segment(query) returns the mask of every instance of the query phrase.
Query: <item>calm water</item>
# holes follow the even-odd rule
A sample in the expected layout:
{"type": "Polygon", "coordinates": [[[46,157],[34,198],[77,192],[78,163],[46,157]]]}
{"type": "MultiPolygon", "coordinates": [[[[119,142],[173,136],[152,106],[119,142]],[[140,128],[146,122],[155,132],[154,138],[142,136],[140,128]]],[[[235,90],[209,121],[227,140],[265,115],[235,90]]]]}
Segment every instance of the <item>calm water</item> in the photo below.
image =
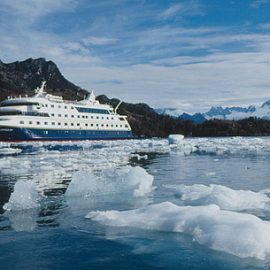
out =
{"type": "MultiPolygon", "coordinates": [[[[178,205],[187,205],[168,185],[218,184],[236,190],[242,189],[256,192],[270,188],[270,140],[266,138],[237,139],[230,138],[226,139],[190,139],[178,147],[168,145],[166,140],[153,140],[117,142],[86,142],[74,145],[70,143],[56,144],[0,144],[0,269],[168,269],[270,269],[270,261],[267,256],[262,260],[254,258],[243,258],[199,244],[190,234],[167,231],[139,229],[132,226],[117,227],[109,226],[85,217],[90,211],[101,210],[114,210],[123,211],[168,201],[178,205]],[[112,186],[106,181],[94,189],[94,196],[65,196],[65,191],[76,172],[83,172],[87,176],[90,171],[101,180],[108,168],[124,168],[128,165],[141,167],[154,177],[153,190],[141,196],[132,196],[131,187],[124,189],[116,174],[108,180],[115,181],[112,186]],[[17,181],[34,181],[39,197],[36,207],[28,209],[25,197],[30,196],[27,190],[22,190],[18,193],[21,197],[22,203],[21,209],[4,210],[3,205],[8,202],[17,181]]],[[[265,220],[270,220],[269,210],[262,208],[240,211],[249,213],[265,220]]]]}

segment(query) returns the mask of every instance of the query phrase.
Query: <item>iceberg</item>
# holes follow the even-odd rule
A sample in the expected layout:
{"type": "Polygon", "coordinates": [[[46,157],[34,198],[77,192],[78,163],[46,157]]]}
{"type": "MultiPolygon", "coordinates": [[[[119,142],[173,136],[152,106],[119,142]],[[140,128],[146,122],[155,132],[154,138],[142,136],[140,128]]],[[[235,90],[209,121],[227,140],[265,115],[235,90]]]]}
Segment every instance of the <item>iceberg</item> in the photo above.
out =
{"type": "Polygon", "coordinates": [[[220,209],[217,205],[197,206],[179,206],[169,202],[162,202],[164,203],[155,204],[133,210],[123,211],[92,211],[85,216],[92,220],[108,226],[125,227],[133,227],[142,229],[162,231],[167,232],[184,233],[190,235],[194,241],[211,249],[225,252],[242,258],[253,257],[261,260],[265,259],[270,252],[270,223],[250,214],[234,212],[220,209]]]}
{"type": "Polygon", "coordinates": [[[8,202],[3,206],[3,209],[9,211],[17,211],[36,208],[39,206],[39,194],[38,194],[35,182],[30,180],[26,181],[20,180],[15,183],[14,190],[10,197],[8,202]]]}
{"type": "Polygon", "coordinates": [[[221,209],[238,211],[247,210],[270,209],[269,206],[270,199],[267,195],[260,192],[255,192],[248,190],[235,190],[222,185],[210,184],[209,186],[200,184],[195,184],[190,186],[186,185],[165,185],[165,187],[170,188],[175,190],[177,196],[179,196],[181,200],[185,202],[185,204],[196,205],[203,205],[214,204],[218,205],[221,209]]]}
{"type": "Polygon", "coordinates": [[[121,168],[113,168],[107,169],[102,171],[99,177],[90,172],[81,171],[74,173],[72,180],[69,185],[66,191],[65,196],[84,196],[86,197],[110,194],[121,194],[130,195],[134,197],[140,197],[146,195],[153,190],[153,176],[147,173],[145,169],[138,167],[125,166],[121,168]]]}

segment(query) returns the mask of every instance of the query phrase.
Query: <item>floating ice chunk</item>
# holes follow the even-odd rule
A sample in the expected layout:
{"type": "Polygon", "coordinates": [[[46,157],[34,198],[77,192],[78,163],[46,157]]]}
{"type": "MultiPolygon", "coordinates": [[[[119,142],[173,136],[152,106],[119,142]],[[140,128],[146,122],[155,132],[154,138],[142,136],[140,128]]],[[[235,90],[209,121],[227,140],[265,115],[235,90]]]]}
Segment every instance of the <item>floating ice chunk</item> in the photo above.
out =
{"type": "Polygon", "coordinates": [[[26,209],[21,211],[9,211],[4,214],[9,218],[12,227],[15,231],[19,232],[20,231],[31,231],[35,229],[37,225],[38,211],[38,209],[34,208],[30,209],[26,209]]]}
{"type": "Polygon", "coordinates": [[[22,152],[22,150],[18,148],[12,148],[7,147],[3,148],[0,148],[0,154],[2,155],[6,155],[17,154],[22,152]]]}
{"type": "Polygon", "coordinates": [[[144,229],[165,231],[172,232],[182,232],[191,235],[195,241],[212,249],[226,252],[243,258],[250,257],[254,257],[260,259],[264,259],[270,252],[270,223],[262,220],[254,215],[222,210],[216,205],[200,206],[178,206],[169,202],[152,205],[134,210],[124,211],[93,211],[87,214],[86,217],[105,225],[112,226],[129,226],[144,229]]]}
{"type": "Polygon", "coordinates": [[[183,201],[188,204],[195,205],[199,205],[216,204],[222,209],[239,211],[244,210],[249,210],[264,209],[268,208],[268,203],[270,202],[270,198],[266,195],[262,193],[259,193],[247,190],[236,190],[220,185],[210,184],[209,186],[200,184],[195,184],[190,186],[184,185],[165,185],[165,187],[175,189],[177,195],[179,195],[183,201]]]}
{"type": "Polygon", "coordinates": [[[86,172],[82,171],[74,173],[72,180],[69,185],[66,192],[66,196],[91,196],[111,194],[119,194],[135,196],[136,197],[143,196],[152,191],[153,187],[153,176],[149,174],[141,167],[137,167],[125,166],[126,167],[115,169],[111,169],[103,170],[100,177],[95,176],[92,172],[86,172]]]}
{"type": "Polygon", "coordinates": [[[86,172],[80,171],[82,172],[77,172],[73,174],[72,180],[69,184],[69,185],[65,193],[66,196],[87,196],[91,195],[92,192],[97,189],[98,181],[97,177],[91,172],[86,172]]]}
{"type": "Polygon", "coordinates": [[[11,211],[16,211],[35,208],[38,207],[39,195],[37,191],[35,182],[33,181],[26,181],[20,180],[16,182],[14,187],[14,191],[11,195],[9,201],[5,204],[3,208],[6,210],[11,211]]]}
{"type": "Polygon", "coordinates": [[[180,134],[172,134],[168,136],[168,140],[169,144],[171,144],[182,145],[183,143],[184,136],[180,134]]]}

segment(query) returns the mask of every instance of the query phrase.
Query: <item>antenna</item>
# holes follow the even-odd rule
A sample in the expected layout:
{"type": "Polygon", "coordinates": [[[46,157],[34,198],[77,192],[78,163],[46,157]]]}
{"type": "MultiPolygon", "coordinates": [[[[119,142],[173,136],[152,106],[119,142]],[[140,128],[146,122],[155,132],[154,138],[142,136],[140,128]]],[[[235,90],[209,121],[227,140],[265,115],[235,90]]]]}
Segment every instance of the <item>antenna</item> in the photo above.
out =
{"type": "Polygon", "coordinates": [[[115,114],[117,113],[117,109],[118,109],[122,102],[123,101],[119,101],[119,102],[115,108],[114,110],[115,114]]]}
{"type": "Polygon", "coordinates": [[[35,90],[36,96],[41,96],[45,93],[46,93],[44,90],[44,89],[46,85],[46,81],[42,81],[42,82],[41,86],[36,88],[35,90]]]}

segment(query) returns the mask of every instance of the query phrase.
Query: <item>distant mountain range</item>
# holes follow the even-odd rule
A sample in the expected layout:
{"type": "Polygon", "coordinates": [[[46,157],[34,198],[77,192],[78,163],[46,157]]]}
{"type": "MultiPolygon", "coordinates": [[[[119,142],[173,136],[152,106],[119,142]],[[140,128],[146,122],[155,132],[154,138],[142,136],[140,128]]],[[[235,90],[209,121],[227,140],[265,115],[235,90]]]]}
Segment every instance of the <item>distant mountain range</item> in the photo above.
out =
{"type": "Polygon", "coordinates": [[[184,120],[191,120],[196,123],[202,123],[207,120],[215,119],[224,120],[240,120],[252,117],[260,118],[266,120],[270,120],[270,101],[267,101],[260,106],[256,106],[242,107],[226,107],[224,108],[220,106],[212,107],[208,112],[204,113],[186,114],[188,113],[179,113],[179,109],[168,108],[162,109],[157,109],[156,111],[161,114],[170,115],[174,117],[180,118],[184,120]]]}

